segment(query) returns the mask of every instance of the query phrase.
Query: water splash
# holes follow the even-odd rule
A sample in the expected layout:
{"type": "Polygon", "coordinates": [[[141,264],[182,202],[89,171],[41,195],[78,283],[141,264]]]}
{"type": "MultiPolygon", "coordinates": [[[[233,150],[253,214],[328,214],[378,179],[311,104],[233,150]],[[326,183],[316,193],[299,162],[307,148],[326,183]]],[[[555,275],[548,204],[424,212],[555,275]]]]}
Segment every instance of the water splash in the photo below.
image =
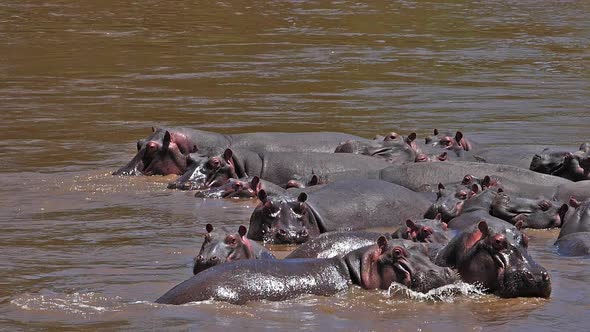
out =
{"type": "Polygon", "coordinates": [[[469,284],[461,281],[433,289],[426,293],[416,292],[399,283],[392,283],[388,290],[388,297],[399,297],[426,302],[443,302],[452,303],[458,297],[466,296],[472,298],[477,298],[485,294],[485,289],[482,285],[476,284],[469,284]]]}
{"type": "Polygon", "coordinates": [[[122,311],[123,304],[118,297],[112,298],[108,298],[93,292],[86,293],[74,292],[76,293],[66,294],[53,293],[45,295],[40,294],[26,295],[13,299],[10,303],[24,310],[33,311],[43,311],[50,312],[50,311],[83,316],[86,317],[100,314],[108,312],[122,311]]]}

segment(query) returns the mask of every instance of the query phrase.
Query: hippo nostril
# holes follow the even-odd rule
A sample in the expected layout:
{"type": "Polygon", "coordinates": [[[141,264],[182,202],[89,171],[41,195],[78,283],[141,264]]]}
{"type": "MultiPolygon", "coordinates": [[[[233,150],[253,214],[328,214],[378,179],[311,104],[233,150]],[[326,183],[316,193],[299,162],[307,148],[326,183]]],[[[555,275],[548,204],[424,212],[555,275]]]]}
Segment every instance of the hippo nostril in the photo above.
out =
{"type": "Polygon", "coordinates": [[[284,230],[282,229],[281,228],[278,232],[279,235],[286,236],[287,234],[288,233],[284,230]]]}
{"type": "Polygon", "coordinates": [[[550,279],[550,277],[547,271],[543,271],[541,275],[542,275],[542,280],[545,281],[549,281],[550,279]]]}
{"type": "Polygon", "coordinates": [[[196,261],[201,262],[205,259],[204,258],[202,255],[198,255],[196,258],[196,261]]]}
{"type": "Polygon", "coordinates": [[[213,261],[218,261],[219,259],[217,256],[213,256],[208,260],[213,261]]]}
{"type": "Polygon", "coordinates": [[[302,237],[308,237],[308,235],[309,235],[307,230],[305,229],[304,229],[300,231],[299,234],[302,237]]]}
{"type": "Polygon", "coordinates": [[[529,271],[525,271],[525,278],[526,276],[527,280],[532,281],[534,280],[534,278],[533,274],[529,271]]]}

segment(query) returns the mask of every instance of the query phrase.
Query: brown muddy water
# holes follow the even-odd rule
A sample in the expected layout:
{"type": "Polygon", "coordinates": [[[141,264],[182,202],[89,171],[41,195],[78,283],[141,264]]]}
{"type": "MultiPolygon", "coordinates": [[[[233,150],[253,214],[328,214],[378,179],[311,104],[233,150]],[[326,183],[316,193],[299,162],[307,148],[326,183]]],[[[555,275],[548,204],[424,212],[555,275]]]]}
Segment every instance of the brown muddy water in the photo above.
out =
{"type": "Polygon", "coordinates": [[[147,135],[152,125],[181,125],[227,133],[262,131],[340,131],[370,137],[377,133],[417,131],[422,136],[435,127],[461,129],[479,141],[494,146],[532,144],[575,147],[589,139],[590,69],[590,1],[215,1],[6,1],[0,2],[0,248],[0,330],[148,330],[307,329],[457,331],[533,329],[538,330],[586,330],[590,322],[590,260],[558,257],[552,245],[558,231],[531,231],[531,255],[550,271],[554,284],[551,299],[506,299],[470,293],[448,296],[444,300],[422,299],[395,292],[365,291],[355,287],[334,297],[309,296],[281,303],[261,302],[239,306],[210,302],[179,306],[156,305],[151,302],[191,274],[191,260],[200,246],[205,223],[234,228],[247,222],[254,203],[246,201],[197,200],[190,193],[167,190],[166,185],[173,177],[114,177],[109,174],[134,156],[136,140],[147,135]]]}

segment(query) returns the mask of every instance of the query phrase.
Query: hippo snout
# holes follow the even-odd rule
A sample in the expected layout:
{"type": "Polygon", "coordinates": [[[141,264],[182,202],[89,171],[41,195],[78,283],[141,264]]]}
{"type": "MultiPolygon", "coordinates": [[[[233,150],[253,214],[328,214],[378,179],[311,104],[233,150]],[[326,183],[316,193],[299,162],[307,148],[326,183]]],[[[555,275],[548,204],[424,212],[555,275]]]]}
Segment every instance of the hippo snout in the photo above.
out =
{"type": "Polygon", "coordinates": [[[275,239],[275,243],[280,244],[300,244],[306,242],[309,238],[309,232],[305,229],[301,229],[297,230],[293,229],[279,229],[276,233],[275,239]]]}
{"type": "Polygon", "coordinates": [[[196,257],[194,261],[193,274],[196,274],[216,265],[217,265],[223,262],[222,261],[219,257],[215,256],[206,259],[201,255],[200,255],[196,257]]]}

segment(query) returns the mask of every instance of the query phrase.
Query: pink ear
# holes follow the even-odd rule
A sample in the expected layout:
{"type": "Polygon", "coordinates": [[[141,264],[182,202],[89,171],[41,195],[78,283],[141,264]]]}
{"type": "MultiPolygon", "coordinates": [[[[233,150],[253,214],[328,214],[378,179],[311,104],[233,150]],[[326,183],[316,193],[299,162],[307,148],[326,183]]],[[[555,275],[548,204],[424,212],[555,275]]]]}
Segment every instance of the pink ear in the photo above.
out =
{"type": "Polygon", "coordinates": [[[377,243],[381,253],[380,253],[381,255],[384,251],[385,252],[387,245],[387,240],[384,236],[380,236],[377,241],[377,243]]]}
{"type": "Polygon", "coordinates": [[[258,176],[254,176],[251,181],[250,186],[252,190],[257,193],[258,192],[261,190],[262,185],[259,177],[258,176]]]}
{"type": "Polygon", "coordinates": [[[229,148],[227,148],[224,152],[224,156],[223,154],[224,159],[227,163],[231,163],[231,162],[233,155],[233,151],[229,148]]]}
{"type": "Polygon", "coordinates": [[[209,234],[210,233],[212,232],[214,228],[212,224],[208,223],[206,226],[206,230],[209,234]]]}
{"type": "Polygon", "coordinates": [[[406,226],[412,229],[416,228],[416,227],[415,223],[411,220],[410,219],[406,220],[406,226]]]}
{"type": "Polygon", "coordinates": [[[166,131],[163,140],[163,148],[165,149],[169,147],[171,140],[171,136],[169,132],[170,131],[166,131]]]}
{"type": "Polygon", "coordinates": [[[491,232],[487,223],[487,222],[482,220],[482,221],[479,222],[478,227],[478,228],[483,235],[484,236],[489,236],[491,232]]]}

